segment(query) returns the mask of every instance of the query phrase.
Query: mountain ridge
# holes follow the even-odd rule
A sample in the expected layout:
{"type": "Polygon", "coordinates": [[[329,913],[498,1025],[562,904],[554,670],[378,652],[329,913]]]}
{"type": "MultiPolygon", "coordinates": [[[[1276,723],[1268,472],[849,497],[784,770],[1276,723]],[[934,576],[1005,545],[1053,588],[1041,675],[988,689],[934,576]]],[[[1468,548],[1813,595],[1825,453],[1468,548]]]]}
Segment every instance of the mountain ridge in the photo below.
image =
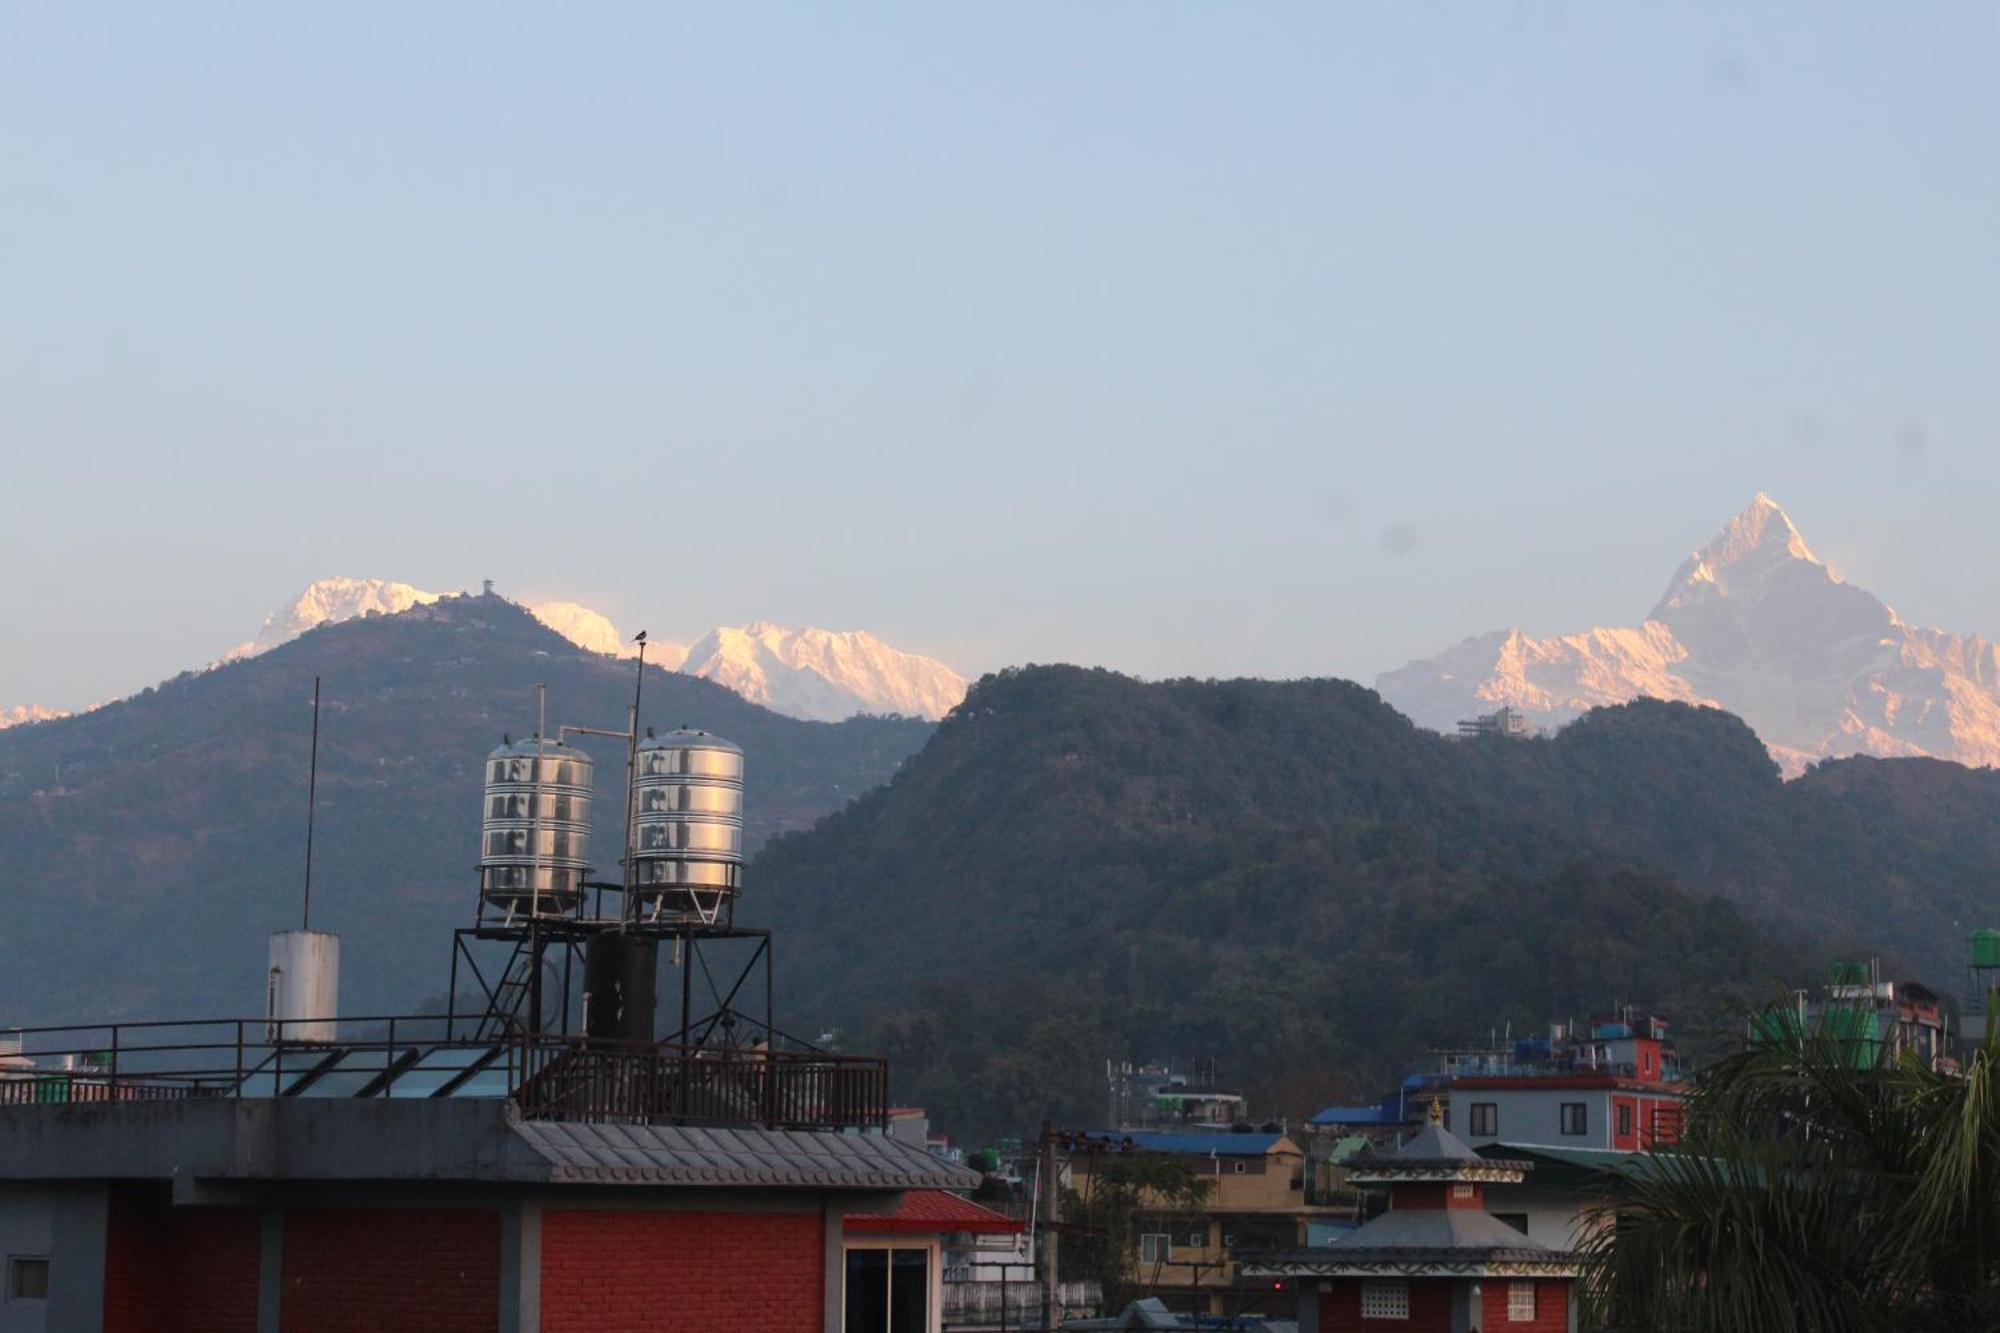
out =
{"type": "Polygon", "coordinates": [[[1596,627],[1579,633],[1536,638],[1515,630],[1493,631],[1378,676],[1376,686],[1385,698],[1421,725],[1443,732],[1462,719],[1506,705],[1543,725],[1560,726],[1593,708],[1646,697],[1719,707],[1746,719],[1791,777],[1820,760],[1852,754],[1945,758],[1980,768],[2000,763],[2000,652],[1985,638],[1906,624],[1887,603],[1842,578],[1818,557],[1781,506],[1761,492],[1712,539],[1681,562],[1647,618],[1637,627],[1596,627]]]}
{"type": "MultiPolygon", "coordinates": [[[[757,703],[801,720],[836,721],[860,714],[896,714],[935,720],[951,710],[964,695],[967,679],[940,661],[895,648],[865,631],[836,631],[755,621],[742,626],[715,626],[691,644],[650,636],[647,660],[671,670],[716,680],[757,703]]],[[[291,602],[267,617],[257,637],[230,650],[221,660],[233,661],[263,653],[318,625],[381,614],[392,614],[437,601],[443,594],[388,580],[339,577],[316,580],[291,602]]],[[[604,614],[574,601],[523,603],[536,619],[585,650],[621,658],[636,657],[636,648],[604,614]]]]}
{"type": "MultiPolygon", "coordinates": [[[[0,733],[0,852],[15,918],[0,938],[0,1025],[258,1011],[265,932],[298,923],[314,676],[323,679],[312,921],[344,935],[347,1012],[404,1012],[443,993],[451,927],[469,924],[474,906],[482,760],[503,735],[533,732],[539,685],[546,685],[550,722],[622,728],[632,699],[633,666],[573,646],[510,601],[476,595],[443,598],[402,612],[322,625],[265,654],[178,677],[86,714],[0,733]]],[[[746,747],[746,844],[805,827],[891,774],[931,731],[928,722],[866,718],[825,725],[781,717],[708,680],[648,667],[641,724],[695,725],[746,747]]],[[[598,864],[615,866],[622,835],[623,742],[582,738],[598,762],[598,864]]]]}

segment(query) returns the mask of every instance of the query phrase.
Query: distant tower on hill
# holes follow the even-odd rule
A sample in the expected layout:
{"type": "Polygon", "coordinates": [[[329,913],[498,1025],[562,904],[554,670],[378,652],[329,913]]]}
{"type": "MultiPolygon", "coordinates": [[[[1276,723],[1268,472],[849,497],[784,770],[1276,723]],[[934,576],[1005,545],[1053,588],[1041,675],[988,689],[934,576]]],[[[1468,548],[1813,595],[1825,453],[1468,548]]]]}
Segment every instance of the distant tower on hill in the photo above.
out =
{"type": "Polygon", "coordinates": [[[1505,704],[1496,712],[1458,721],[1457,734],[1460,740],[1486,736],[1496,736],[1514,739],[1523,739],[1533,734],[1524,714],[1505,704]]]}

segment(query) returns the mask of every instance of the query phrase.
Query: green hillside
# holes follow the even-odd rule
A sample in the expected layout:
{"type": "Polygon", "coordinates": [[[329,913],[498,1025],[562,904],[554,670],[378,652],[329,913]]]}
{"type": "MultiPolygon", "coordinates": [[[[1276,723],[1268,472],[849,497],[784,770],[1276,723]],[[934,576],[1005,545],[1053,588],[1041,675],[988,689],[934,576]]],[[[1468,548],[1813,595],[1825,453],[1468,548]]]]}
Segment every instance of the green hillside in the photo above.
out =
{"type": "Polygon", "coordinates": [[[1056,666],[989,676],[892,781],[809,831],[776,839],[750,868],[751,900],[780,927],[786,1011],[842,1025],[897,1060],[899,1096],[924,1102],[960,1131],[1015,1130],[1048,1114],[1078,1122],[1101,1115],[1106,1057],[1215,1056],[1269,1107],[1297,1112],[1331,1096],[1373,1096],[1431,1044],[1471,1038],[1507,1022],[1527,1028],[1621,1000],[1661,1007],[1713,1039],[1739,1009],[1815,963],[1803,946],[1762,930],[1732,901],[1739,884],[1672,873],[1709,855],[1709,844],[1680,846],[1713,824],[1730,824],[1738,841],[1760,846],[1789,804],[1762,749],[1738,721],[1716,713],[1646,703],[1596,716],[1552,742],[1456,743],[1416,729],[1369,690],[1340,681],[1142,683],[1110,673],[1056,666]]]}
{"type": "MultiPolygon", "coordinates": [[[[10,910],[0,941],[0,1026],[81,1019],[260,1013],[267,932],[297,924],[303,853],[312,677],[324,676],[314,924],[343,934],[343,1009],[382,1013],[443,993],[452,926],[470,923],[475,891],[482,758],[506,732],[533,733],[536,683],[547,683],[550,721],[622,728],[632,693],[632,666],[579,650],[503,598],[467,596],[397,615],[326,626],[261,657],[177,679],[81,717],[0,732],[0,885],[10,910]]],[[[735,739],[748,749],[748,836],[752,847],[775,833],[804,827],[886,777],[929,736],[931,724],[894,718],[807,723],[775,715],[706,680],[650,668],[641,720],[665,728],[690,723],[735,739]]],[[[612,879],[622,835],[622,741],[585,741],[598,760],[598,863],[612,879]]]]}

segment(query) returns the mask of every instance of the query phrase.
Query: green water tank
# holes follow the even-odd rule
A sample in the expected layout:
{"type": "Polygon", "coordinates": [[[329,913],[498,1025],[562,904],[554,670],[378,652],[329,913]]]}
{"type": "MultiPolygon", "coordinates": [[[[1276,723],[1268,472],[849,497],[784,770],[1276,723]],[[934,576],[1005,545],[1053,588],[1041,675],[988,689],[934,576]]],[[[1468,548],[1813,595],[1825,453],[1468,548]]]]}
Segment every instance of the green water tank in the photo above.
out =
{"type": "Polygon", "coordinates": [[[1835,985],[1856,985],[1865,984],[1868,979],[1868,969],[1863,963],[1849,960],[1836,960],[1829,969],[1829,982],[1835,985]]]}
{"type": "Polygon", "coordinates": [[[1972,966],[1977,967],[2000,967],[2000,930],[1990,929],[1972,931],[1969,940],[1972,966]]]}

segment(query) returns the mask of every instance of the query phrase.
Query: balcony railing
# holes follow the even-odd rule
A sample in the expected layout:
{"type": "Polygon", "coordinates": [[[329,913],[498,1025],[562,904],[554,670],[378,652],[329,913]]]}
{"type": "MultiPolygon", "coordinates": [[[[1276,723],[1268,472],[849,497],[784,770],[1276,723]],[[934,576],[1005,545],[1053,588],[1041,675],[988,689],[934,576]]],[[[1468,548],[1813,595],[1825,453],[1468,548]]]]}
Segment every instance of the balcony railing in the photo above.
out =
{"type": "MultiPolygon", "coordinates": [[[[889,1103],[887,1061],[815,1051],[617,1043],[548,1035],[479,1036],[457,1030],[442,1016],[389,1016],[340,1020],[330,1040],[299,1041],[266,1020],[204,1020],[16,1030],[0,1035],[0,1107],[234,1098],[511,1098],[527,1119],[728,1125],[802,1129],[884,1129],[889,1103]]],[[[324,1026],[294,1028],[324,1035],[324,1026]]]]}

